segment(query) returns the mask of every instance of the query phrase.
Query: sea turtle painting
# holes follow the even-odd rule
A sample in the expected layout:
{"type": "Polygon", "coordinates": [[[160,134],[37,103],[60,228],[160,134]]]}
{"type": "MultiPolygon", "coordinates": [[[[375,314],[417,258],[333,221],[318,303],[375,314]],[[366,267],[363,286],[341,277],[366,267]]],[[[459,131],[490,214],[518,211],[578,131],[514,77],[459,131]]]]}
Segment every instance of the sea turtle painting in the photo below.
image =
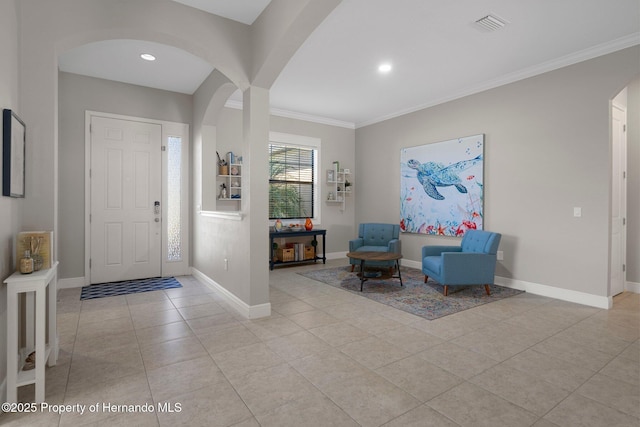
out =
{"type": "Polygon", "coordinates": [[[427,195],[436,200],[445,200],[444,196],[438,192],[437,187],[441,187],[454,186],[460,193],[467,194],[467,188],[461,183],[463,182],[459,176],[461,172],[470,168],[482,161],[482,155],[469,160],[465,160],[446,166],[442,163],[430,162],[422,163],[415,159],[411,159],[407,162],[407,166],[417,172],[417,178],[427,195]]]}

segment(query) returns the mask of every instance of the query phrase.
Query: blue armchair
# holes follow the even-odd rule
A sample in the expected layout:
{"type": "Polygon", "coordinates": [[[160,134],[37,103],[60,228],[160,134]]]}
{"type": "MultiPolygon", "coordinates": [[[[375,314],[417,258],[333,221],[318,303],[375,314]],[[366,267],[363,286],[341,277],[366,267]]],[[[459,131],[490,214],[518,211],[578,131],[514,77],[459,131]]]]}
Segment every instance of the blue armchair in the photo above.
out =
{"type": "MultiPolygon", "coordinates": [[[[390,252],[397,253],[401,253],[401,243],[399,239],[399,234],[400,228],[398,224],[372,223],[363,223],[359,225],[358,239],[349,240],[349,252],[362,251],[390,252]]],[[[395,265],[395,261],[368,262],[367,265],[377,267],[388,267],[392,270],[395,265]]],[[[350,257],[351,271],[354,271],[355,265],[360,265],[360,261],[350,257]]]]}
{"type": "Polygon", "coordinates": [[[425,275],[425,284],[430,277],[444,286],[444,296],[448,295],[448,286],[471,285],[484,285],[487,295],[491,295],[489,285],[494,283],[495,268],[497,251],[501,237],[499,233],[476,230],[467,230],[464,235],[460,247],[454,246],[423,246],[422,251],[422,270],[425,275]]]}

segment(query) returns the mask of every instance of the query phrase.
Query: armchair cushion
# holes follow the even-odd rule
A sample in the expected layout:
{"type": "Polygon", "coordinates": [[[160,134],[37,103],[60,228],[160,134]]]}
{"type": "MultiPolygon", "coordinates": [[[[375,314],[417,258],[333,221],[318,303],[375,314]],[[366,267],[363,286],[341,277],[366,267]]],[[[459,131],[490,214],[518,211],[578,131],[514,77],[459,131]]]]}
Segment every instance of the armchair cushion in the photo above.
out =
{"type": "MultiPolygon", "coordinates": [[[[358,238],[349,241],[349,252],[361,251],[388,252],[401,253],[401,246],[399,238],[399,232],[400,228],[398,224],[372,223],[363,223],[359,225],[358,238]]],[[[395,261],[385,261],[383,262],[367,262],[367,265],[386,267],[391,267],[395,265],[395,261]]],[[[359,265],[361,261],[350,258],[350,264],[355,265],[359,265]]]]}
{"type": "Polygon", "coordinates": [[[425,275],[425,282],[430,277],[445,286],[445,296],[449,285],[484,285],[489,294],[489,285],[494,283],[496,256],[501,236],[499,233],[476,230],[468,230],[463,237],[460,247],[444,246],[426,246],[422,248],[422,270],[425,275]]]}

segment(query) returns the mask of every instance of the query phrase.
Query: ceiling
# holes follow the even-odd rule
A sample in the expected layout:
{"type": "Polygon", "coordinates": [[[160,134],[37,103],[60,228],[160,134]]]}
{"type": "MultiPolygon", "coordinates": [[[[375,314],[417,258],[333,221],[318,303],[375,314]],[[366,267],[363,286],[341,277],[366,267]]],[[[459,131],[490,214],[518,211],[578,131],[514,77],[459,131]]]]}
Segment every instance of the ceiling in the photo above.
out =
{"type": "MultiPolygon", "coordinates": [[[[278,113],[350,127],[359,127],[521,79],[640,43],[640,2],[635,0],[523,0],[515,2],[511,0],[343,0],[297,51],[271,88],[270,96],[272,109],[278,113]],[[474,21],[491,14],[507,22],[504,27],[494,31],[481,28],[474,21]],[[377,66],[384,61],[391,62],[393,69],[387,74],[378,73],[377,66]]],[[[114,40],[84,46],[60,56],[60,70],[69,72],[191,94],[212,70],[210,65],[187,52],[159,44],[129,40],[114,40]],[[159,60],[146,64],[137,57],[142,51],[151,51],[159,60]]],[[[174,0],[246,24],[251,24],[271,0],[174,0]]],[[[232,99],[241,100],[240,94],[233,94],[232,99]]]]}

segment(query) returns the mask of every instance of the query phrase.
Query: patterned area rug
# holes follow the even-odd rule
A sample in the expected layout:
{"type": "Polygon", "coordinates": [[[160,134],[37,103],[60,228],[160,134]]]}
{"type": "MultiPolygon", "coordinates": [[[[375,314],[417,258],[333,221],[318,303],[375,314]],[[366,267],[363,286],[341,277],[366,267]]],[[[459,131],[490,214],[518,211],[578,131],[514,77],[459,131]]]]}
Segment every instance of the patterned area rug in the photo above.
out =
{"type": "Polygon", "coordinates": [[[152,278],[95,284],[83,287],[80,299],[83,300],[122,295],[166,289],[179,288],[183,286],[173,277],[167,277],[163,278],[158,277],[152,278]]]}
{"type": "Polygon", "coordinates": [[[491,284],[491,296],[486,295],[484,286],[449,286],[449,296],[443,297],[443,287],[439,284],[430,280],[425,285],[423,273],[418,269],[402,267],[401,270],[404,287],[401,287],[398,278],[383,277],[379,279],[368,279],[364,284],[363,292],[360,292],[360,280],[356,273],[350,271],[351,267],[347,266],[312,271],[298,274],[338,288],[343,289],[429,320],[432,320],[495,301],[523,293],[521,291],[491,284]]]}

